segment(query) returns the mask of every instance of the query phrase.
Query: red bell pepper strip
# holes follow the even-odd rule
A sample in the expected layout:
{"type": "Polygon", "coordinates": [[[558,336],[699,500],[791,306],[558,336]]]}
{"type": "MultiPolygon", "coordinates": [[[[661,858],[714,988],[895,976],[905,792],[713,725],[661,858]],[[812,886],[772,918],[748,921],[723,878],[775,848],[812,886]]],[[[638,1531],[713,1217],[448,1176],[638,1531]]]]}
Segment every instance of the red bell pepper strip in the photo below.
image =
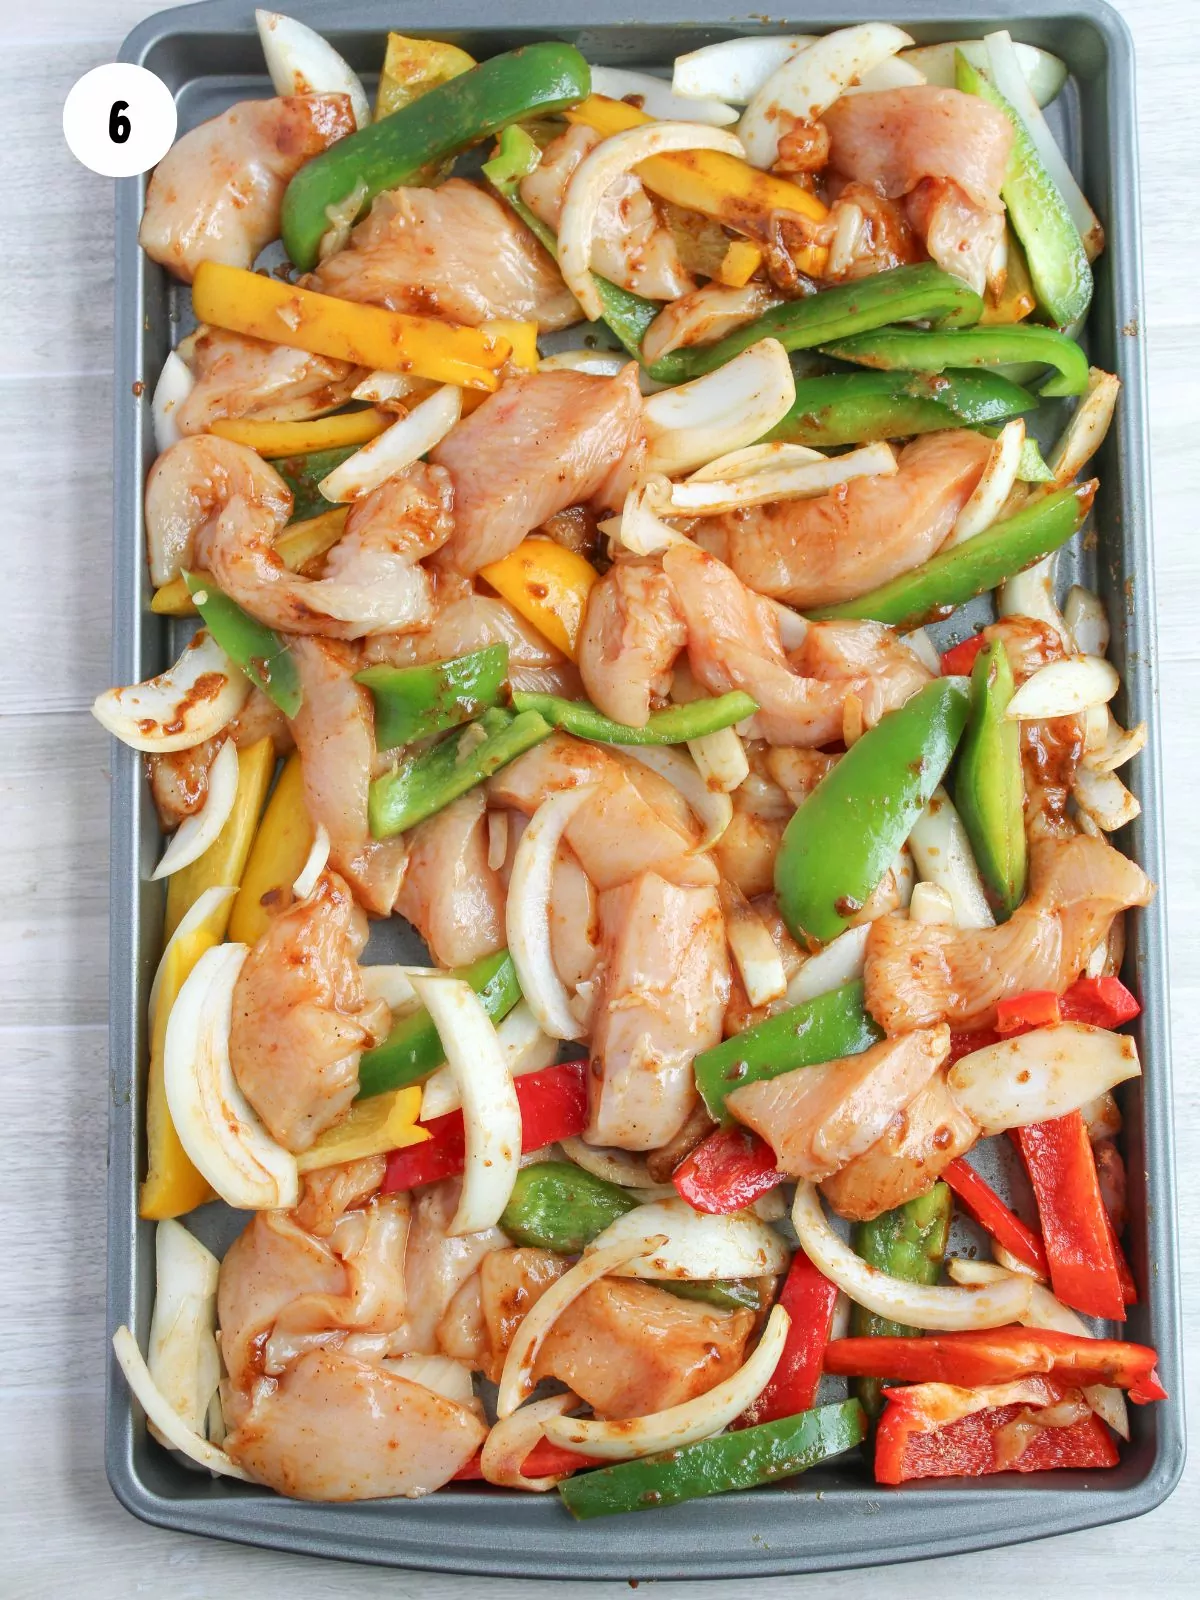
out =
{"type": "Polygon", "coordinates": [[[952,1030],[948,1063],[952,1065],[965,1056],[999,1042],[1002,1036],[992,1028],[986,1028],[967,1032],[952,1030]]]}
{"type": "Polygon", "coordinates": [[[797,1249],[778,1302],[789,1312],[790,1324],[782,1355],[769,1382],[740,1418],[737,1427],[770,1422],[808,1410],[813,1407],[823,1368],[838,1289],[814,1266],[802,1249],[797,1249]]]}
{"type": "Polygon", "coordinates": [[[944,651],[941,656],[941,670],[943,676],[970,676],[976,658],[985,646],[987,642],[982,634],[977,634],[944,651]]]}
{"type": "MultiPolygon", "coordinates": [[[[526,1153],[563,1138],[582,1134],[588,1120],[586,1062],[579,1061],[553,1066],[514,1080],[522,1119],[522,1153],[526,1153]]],[[[386,1192],[406,1190],[463,1173],[465,1161],[465,1130],[461,1111],[453,1111],[426,1124],[431,1136],[426,1142],[390,1153],[382,1191],[386,1192]],[[418,1160],[405,1160],[406,1156],[420,1154],[418,1160]]]]}
{"type": "Polygon", "coordinates": [[[848,1377],[884,1377],[915,1384],[942,1383],[971,1388],[1011,1382],[1025,1377],[1048,1375],[1070,1387],[1107,1386],[1125,1389],[1137,1405],[1167,1398],[1155,1372],[1156,1352],[1148,1346],[1118,1341],[1096,1339],[1049,1330],[1011,1327],[950,1333],[928,1333],[920,1337],[881,1337],[849,1338],[831,1342],[825,1351],[825,1372],[848,1377]]]}
{"type": "Polygon", "coordinates": [[[996,1030],[1002,1037],[1045,1026],[1053,1026],[1062,1021],[1059,998],[1054,991],[1044,990],[1040,991],[1030,991],[1020,995],[1000,1000],[996,1008],[996,1030]]]}
{"type": "Polygon", "coordinates": [[[1138,1294],[1136,1284],[1130,1265],[1116,1233],[1111,1216],[1106,1207],[1105,1214],[1108,1225],[1108,1230],[1116,1264],[1123,1300],[1126,1305],[1138,1303],[1138,1294]]]}
{"type": "Polygon", "coordinates": [[[1112,1242],[1111,1229],[1102,1200],[1092,1149],[1081,1113],[1077,1111],[1060,1118],[1011,1130],[1021,1152],[1035,1192],[1053,1290],[1059,1299],[1085,1314],[1120,1321],[1125,1320],[1125,1303],[1112,1242]]]}
{"type": "Polygon", "coordinates": [[[1033,1433],[1015,1460],[1005,1448],[1004,1430],[1028,1409],[1019,1403],[979,1410],[939,1427],[934,1419],[922,1413],[920,1390],[888,1389],[887,1404],[876,1435],[875,1476],[878,1483],[897,1484],[913,1479],[958,1476],[982,1476],[1004,1471],[1030,1472],[1066,1468],[1086,1469],[1115,1467],[1120,1457],[1107,1427],[1092,1413],[1066,1426],[1046,1426],[1033,1433]]]}
{"type": "MultiPolygon", "coordinates": [[[[568,1475],[580,1469],[609,1464],[599,1458],[589,1457],[556,1445],[551,1441],[543,1438],[535,1445],[522,1463],[521,1472],[527,1478],[535,1478],[568,1475]]],[[[454,1476],[453,1481],[482,1481],[481,1452],[477,1452],[454,1476]]]]}
{"type": "Polygon", "coordinates": [[[784,1181],[784,1175],[777,1170],[775,1153],[766,1141],[747,1128],[731,1127],[717,1130],[704,1139],[673,1172],[672,1181],[679,1195],[698,1211],[711,1214],[725,1214],[743,1209],[784,1181]]]}
{"type": "Polygon", "coordinates": [[[956,1158],[942,1173],[942,1177],[971,1216],[1004,1248],[1044,1278],[1049,1277],[1049,1266],[1041,1240],[1024,1222],[1011,1211],[978,1173],[962,1158],[956,1158]]]}
{"type": "Polygon", "coordinates": [[[1061,1011],[1063,1020],[1114,1029],[1140,1015],[1141,1008],[1137,999],[1118,978],[1110,976],[1098,978],[1079,978],[1061,997],[1061,1011]]]}

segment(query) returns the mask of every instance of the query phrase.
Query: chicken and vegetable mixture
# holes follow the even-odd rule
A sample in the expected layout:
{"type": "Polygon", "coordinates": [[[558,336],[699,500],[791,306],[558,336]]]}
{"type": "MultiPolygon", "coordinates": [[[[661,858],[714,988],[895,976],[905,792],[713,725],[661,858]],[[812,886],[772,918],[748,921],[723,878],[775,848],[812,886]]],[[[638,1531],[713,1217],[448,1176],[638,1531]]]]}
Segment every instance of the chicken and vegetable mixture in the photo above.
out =
{"type": "Polygon", "coordinates": [[[545,41],[478,63],[452,43],[390,35],[376,105],[328,43],[288,17],[258,13],[275,98],[245,101],[181,137],[149,181],[140,242],[190,292],[196,325],[161,368],[144,514],[154,613],[198,624],[170,670],[99,697],[96,716],[145,759],[164,834],[165,944],[151,994],[142,1216],[157,1220],[158,1289],[147,1359],[123,1328],[117,1354],[159,1440],[208,1468],[311,1500],[421,1495],[465,1479],[559,1496],[576,1518],[645,1509],[786,1477],[863,1443],[877,1481],[1115,1465],[1132,1403],[1162,1398],[1152,1349],[1100,1335],[1139,1295],[1124,1252],[1125,1180],[1115,1088],[1140,1072],[1122,966],[1125,919],[1155,888],[1109,839],[1139,812],[1119,773],[1146,738],[1116,721],[1105,604],[1087,588],[1055,589],[1055,554],[1083,531],[1098,483],[1088,475],[1120,388],[1077,344],[1104,235],[1041,117],[1066,69],[1006,34],[925,49],[884,23],[809,37],[734,38],[679,57],[672,80],[589,65],[572,45],[545,41]],[[216,1197],[252,1216],[220,1263],[178,1219],[216,1197]],[[403,918],[429,951],[421,966],[364,961],[371,924],[403,918]],[[986,1181],[990,1145],[1014,1174],[1015,1210],[986,1181]],[[956,1210],[986,1245],[946,1257],[956,1210]],[[995,603],[979,627],[957,611],[982,595],[995,603]]]}

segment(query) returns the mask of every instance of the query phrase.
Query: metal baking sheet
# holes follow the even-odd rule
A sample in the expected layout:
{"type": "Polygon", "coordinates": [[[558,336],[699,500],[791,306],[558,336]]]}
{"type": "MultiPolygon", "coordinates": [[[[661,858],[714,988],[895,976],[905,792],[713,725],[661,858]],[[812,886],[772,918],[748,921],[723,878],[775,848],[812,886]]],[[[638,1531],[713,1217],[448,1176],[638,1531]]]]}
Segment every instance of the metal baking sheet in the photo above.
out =
{"type": "MultiPolygon", "coordinates": [[[[1133,1436],[1117,1469],[880,1488],[856,1452],[781,1486],[706,1500],[658,1512],[576,1525],[553,1496],[535,1498],[479,1486],[450,1488],[425,1500],[309,1505],[189,1469],[153,1442],[113,1360],[109,1362],[106,1425],[107,1475],[121,1503],[148,1522],[211,1536],[319,1555],[484,1575],[609,1578],[733,1577],[834,1569],[990,1547],[1134,1517],[1157,1506],[1177,1484],[1184,1456],[1167,1007],[1154,585],[1151,554],[1132,42],[1121,18],[1099,0],[1018,0],[976,7],[961,0],[791,1],[783,16],[728,15],[728,0],[563,0],[551,9],[538,0],[350,0],[290,0],[288,10],[322,30],[364,76],[377,72],[387,28],[448,37],[482,58],[539,37],[570,39],[595,63],[663,69],[679,51],[742,33],[821,30],[859,20],[895,20],[922,42],[981,34],[998,25],[1065,58],[1072,75],[1050,118],[1108,232],[1087,336],[1093,361],[1119,374],[1125,385],[1117,423],[1101,454],[1093,547],[1073,558],[1063,581],[1082,574],[1104,593],[1115,626],[1111,655],[1124,680],[1116,710],[1124,723],[1149,722],[1151,743],[1131,771],[1144,814],[1119,840],[1161,886],[1155,904],[1131,920],[1126,972],[1146,1007],[1136,1027],[1146,1077],[1123,1094],[1132,1263],[1146,1298],[1129,1310],[1128,1337],[1157,1345],[1169,1402],[1132,1409],[1133,1436]]],[[[147,1047],[144,1004],[160,941],[163,890],[148,880],[160,843],[138,756],[114,744],[111,875],[111,1012],[108,1323],[132,1325],[144,1348],[154,1292],[153,1227],[137,1218],[147,1047]]],[[[148,400],[164,357],[179,335],[182,295],[136,247],[145,179],[117,183],[114,681],[128,684],[164,667],[173,653],[170,626],[150,613],[140,494],[154,452],[148,400]]],[[[213,0],[152,17],[129,35],[120,57],[152,68],[177,95],[181,132],[246,96],[270,94],[248,2],[213,0]]],[[[240,1222],[221,1206],[209,1206],[188,1223],[219,1248],[240,1222]]]]}

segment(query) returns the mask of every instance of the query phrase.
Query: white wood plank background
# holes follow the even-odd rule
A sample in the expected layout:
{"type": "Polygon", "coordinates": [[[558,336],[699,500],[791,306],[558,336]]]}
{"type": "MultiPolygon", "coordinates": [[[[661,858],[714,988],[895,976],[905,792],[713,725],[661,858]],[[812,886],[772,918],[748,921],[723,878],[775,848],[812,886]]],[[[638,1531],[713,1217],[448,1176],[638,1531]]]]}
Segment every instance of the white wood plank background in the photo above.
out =
{"type": "MultiPolygon", "coordinates": [[[[0,462],[4,539],[0,665],[0,790],[11,877],[0,907],[0,1216],[0,1592],[13,1600],[168,1593],[176,1600],[215,1596],[379,1596],[448,1600],[478,1588],[470,1580],[334,1565],[178,1536],[144,1527],[115,1504],[102,1467],[106,957],[107,740],[85,709],[107,680],[109,620],[112,185],[77,166],[61,140],[61,103],[76,76],[113,56],[127,29],[160,6],[151,0],[4,0],[0,8],[0,102],[5,153],[0,228],[0,462]]],[[[1200,773],[1200,549],[1194,531],[1200,480],[1195,414],[1200,325],[1194,239],[1200,176],[1200,97],[1196,89],[1196,0],[1119,0],[1137,39],[1148,300],[1140,326],[1149,344],[1170,858],[1171,942],[1185,1316],[1200,1319],[1200,1115],[1194,1021],[1200,998],[1200,851],[1193,832],[1200,773]]],[[[1118,1595],[1151,1584],[1158,1595],[1195,1594],[1200,1542],[1200,1463],[1194,1461],[1175,1497],[1146,1520],[1021,1548],[867,1573],[756,1581],[759,1600],[806,1594],[844,1597],[972,1592],[980,1600],[1017,1594],[1118,1595]]],[[[557,1585],[543,1591],[617,1595],[625,1587],[557,1585]]],[[[1196,1362],[1189,1376],[1192,1425],[1200,1429],[1196,1362]]],[[[533,1586],[502,1582],[489,1592],[515,1596],[533,1586]]],[[[724,1586],[723,1593],[751,1594],[751,1584],[724,1586]]]]}

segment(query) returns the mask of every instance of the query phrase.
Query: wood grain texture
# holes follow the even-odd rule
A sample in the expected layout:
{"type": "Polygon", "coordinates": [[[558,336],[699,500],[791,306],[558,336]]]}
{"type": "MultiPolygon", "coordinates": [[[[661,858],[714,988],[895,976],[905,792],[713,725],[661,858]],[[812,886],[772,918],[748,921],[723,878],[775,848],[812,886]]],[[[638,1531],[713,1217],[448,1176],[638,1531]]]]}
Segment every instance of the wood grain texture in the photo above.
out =
{"type": "MultiPolygon", "coordinates": [[[[6,152],[0,231],[0,462],[4,484],[4,623],[0,630],[0,796],[11,867],[0,916],[0,1125],[6,1132],[0,1199],[7,1225],[0,1278],[0,1589],[11,1600],[86,1594],[92,1600],[146,1593],[190,1600],[241,1593],[263,1600],[295,1596],[451,1600],[480,1590],[471,1580],[321,1563],[168,1534],[137,1523],[113,1501],[102,1467],[107,967],[106,932],[107,741],[85,710],[106,679],[109,646],[112,262],[111,186],[73,163],[60,136],[60,107],[70,85],[86,68],[112,58],[126,30],[158,7],[154,0],[9,0],[0,10],[6,152]]],[[[1195,91],[1195,0],[1120,0],[1138,45],[1147,299],[1141,325],[1149,352],[1170,872],[1169,893],[1185,1318],[1200,1327],[1200,1262],[1190,1244],[1200,1229],[1200,1095],[1193,1021],[1200,998],[1200,850],[1193,831],[1200,776],[1200,546],[1193,526],[1200,485],[1194,414],[1195,373],[1200,364],[1200,304],[1191,239],[1200,174],[1200,98],[1195,91]]],[[[981,1600],[1019,1595],[1127,1595],[1151,1583],[1158,1596],[1193,1594],[1200,1547],[1200,1461],[1196,1457],[1169,1503],[1142,1521],[1020,1548],[887,1570],[723,1585],[722,1595],[856,1597],[886,1592],[894,1600],[968,1591],[981,1600]]],[[[624,1585],[540,1585],[574,1600],[627,1593],[624,1585]]],[[[1188,1371],[1190,1421],[1200,1429],[1200,1360],[1188,1371]]],[[[537,1585],[490,1583],[487,1593],[515,1599],[537,1585]]],[[[683,1596],[684,1585],[661,1584],[656,1595],[683,1596]]]]}

